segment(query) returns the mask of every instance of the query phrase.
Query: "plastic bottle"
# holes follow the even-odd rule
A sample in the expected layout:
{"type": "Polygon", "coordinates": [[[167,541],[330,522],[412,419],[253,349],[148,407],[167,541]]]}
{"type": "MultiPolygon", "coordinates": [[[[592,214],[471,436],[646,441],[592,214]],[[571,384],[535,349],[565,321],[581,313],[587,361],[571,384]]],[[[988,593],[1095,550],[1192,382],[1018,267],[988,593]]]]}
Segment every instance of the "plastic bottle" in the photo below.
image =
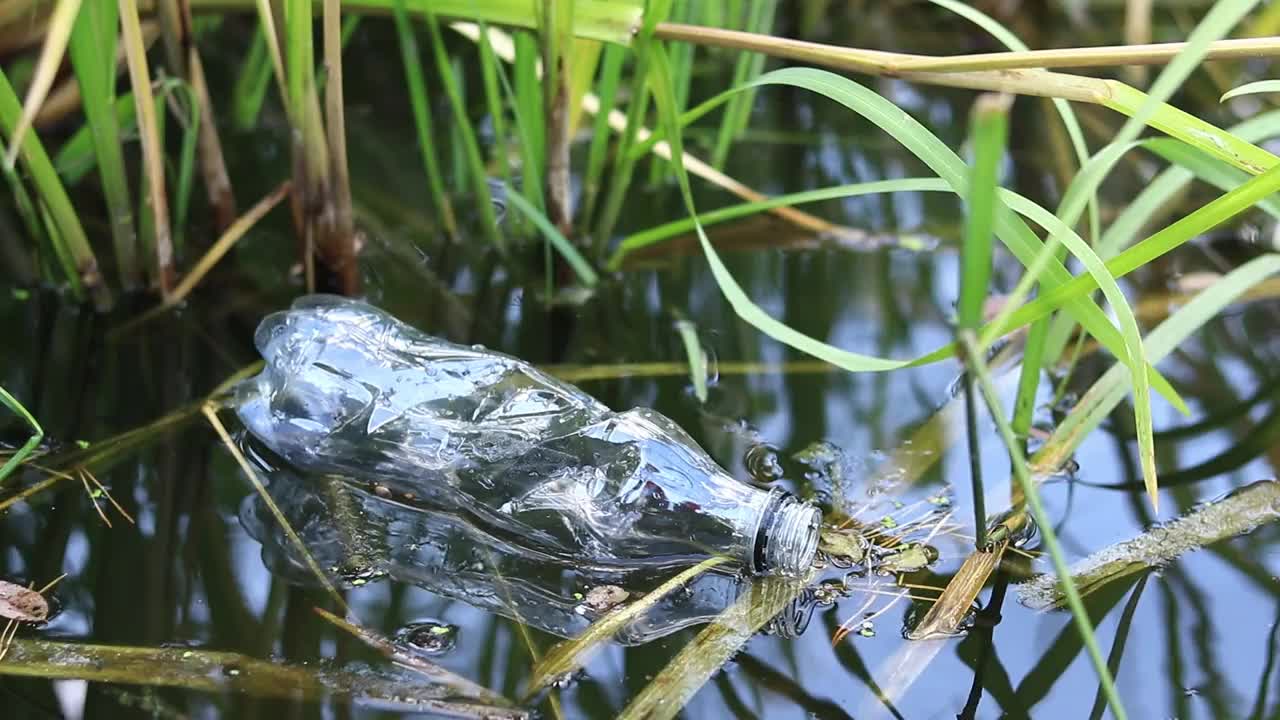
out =
{"type": "Polygon", "coordinates": [[[820,511],[781,490],[760,489],[729,476],[671,420],[649,409],[615,413],[583,392],[507,355],[433,338],[364,303],[334,296],[311,296],[297,300],[291,309],[265,318],[254,338],[266,364],[262,373],[244,383],[238,391],[237,412],[249,431],[268,449],[302,472],[344,474],[396,494],[464,514],[486,528],[512,533],[520,542],[580,564],[673,566],[714,554],[734,557],[754,572],[799,575],[811,566],[817,542],[820,511]]]}

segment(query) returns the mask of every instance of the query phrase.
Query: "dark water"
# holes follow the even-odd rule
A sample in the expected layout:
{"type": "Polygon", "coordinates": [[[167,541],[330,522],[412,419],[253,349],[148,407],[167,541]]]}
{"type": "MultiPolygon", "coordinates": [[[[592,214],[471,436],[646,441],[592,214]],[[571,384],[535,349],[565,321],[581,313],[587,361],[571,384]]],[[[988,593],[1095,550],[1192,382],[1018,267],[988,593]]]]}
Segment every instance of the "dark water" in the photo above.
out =
{"type": "MultiPolygon", "coordinates": [[[[695,400],[687,376],[635,373],[580,384],[615,409],[650,406],[674,418],[736,476],[748,475],[744,455],[761,439],[786,457],[822,439],[844,449],[852,478],[868,475],[950,396],[955,364],[864,376],[783,364],[806,359],[736,319],[690,244],[612,278],[585,302],[547,305],[537,245],[504,268],[475,244],[453,245],[437,237],[425,197],[387,28],[368,22],[355,38],[347,71],[356,208],[369,239],[362,261],[367,298],[418,326],[455,341],[484,344],[547,366],[620,364],[685,360],[676,320],[687,317],[720,370],[705,404],[695,400]],[[768,365],[744,373],[734,363],[768,365]]],[[[65,481],[0,516],[0,576],[44,582],[66,572],[54,593],[63,611],[47,627],[19,635],[107,644],[220,650],[290,662],[383,663],[378,657],[313,613],[333,601],[273,577],[236,515],[251,487],[207,426],[197,418],[98,468],[97,476],[138,523],[104,527],[79,483],[65,481]]],[[[833,647],[831,636],[854,613],[881,610],[892,598],[856,594],[816,613],[799,639],[757,636],[691,700],[686,717],[978,717],[1087,717],[1099,686],[1067,614],[1025,610],[1010,589],[995,622],[946,643],[890,710],[875,699],[907,645],[900,633],[911,607],[903,601],[833,647]]],[[[258,320],[303,291],[297,278],[284,272],[294,261],[294,246],[281,213],[246,241],[183,310],[126,332],[112,330],[145,307],[145,300],[101,318],[44,292],[0,294],[0,382],[39,418],[53,442],[98,441],[149,423],[196,400],[256,358],[250,338],[258,320]]],[[[1133,718],[1268,718],[1280,713],[1277,623],[1280,612],[1280,528],[1266,527],[1186,556],[1138,586],[1125,582],[1090,599],[1104,654],[1117,647],[1118,685],[1133,718]]],[[[757,304],[798,330],[856,351],[908,358],[946,343],[956,290],[959,207],[950,197],[868,197],[810,207],[831,220],[881,232],[927,232],[943,241],[938,253],[851,252],[766,218],[716,229],[728,267],[757,304]]],[[[1159,366],[1193,407],[1190,419],[1155,402],[1162,519],[1249,482],[1275,476],[1280,460],[1280,303],[1265,300],[1231,308],[1159,366]]],[[[764,191],[779,192],[920,173],[916,163],[848,113],[795,91],[778,89],[759,97],[752,127],[775,133],[738,144],[727,171],[764,191]]],[[[366,701],[263,699],[254,691],[209,692],[3,677],[0,702],[5,718],[83,717],[373,717],[396,712],[366,701]]],[[[412,586],[377,581],[346,592],[355,617],[385,636],[426,618],[458,626],[453,648],[433,660],[507,696],[517,696],[531,665],[529,642],[514,622],[412,586]]],[[[1129,412],[1123,408],[1078,450],[1079,472],[1044,486],[1043,495],[1068,553],[1076,558],[1137,533],[1155,518],[1141,493],[1129,412]]],[[[557,695],[564,717],[614,717],[693,635],[697,627],[639,647],[609,647],[557,695]]],[[[1023,99],[1015,106],[1012,186],[1036,199],[1060,192],[1045,152],[1050,118],[1043,104],[1023,99]]],[[[1131,298],[1161,300],[1174,277],[1236,264],[1251,253],[1230,229],[1175,253],[1130,281],[1131,298]]],[[[243,204],[289,172],[282,117],[268,112],[262,131],[234,139],[231,173],[243,204]]],[[[910,447],[938,463],[900,497],[908,504],[952,487],[956,521],[973,531],[964,430],[958,426],[950,448],[910,447]]],[[[960,147],[970,95],[881,81],[875,87],[960,147]]],[[[862,26],[840,16],[848,43],[947,52],[986,45],[959,24],[898,41],[892,12],[862,26]]],[[[635,184],[623,220],[623,232],[682,215],[671,187],[635,184]]],[[[981,435],[990,509],[1007,505],[1007,463],[995,432],[984,422],[981,435]]],[[[944,586],[967,550],[962,540],[943,540],[941,561],[909,581],[944,586]]],[[[1108,183],[1107,205],[1118,206],[1141,185],[1143,168],[1129,165],[1108,183]]],[[[709,55],[694,95],[729,76],[725,58],[709,55]]],[[[211,53],[213,68],[233,68],[235,28],[225,28],[229,48],[211,53]]],[[[1076,373],[1078,390],[1109,365],[1091,356],[1076,373]]],[[[1189,104],[1208,93],[1201,77],[1178,100],[1189,104]]],[[[1117,117],[1085,109],[1098,128],[1117,127],[1117,117]]],[[[702,208],[727,202],[718,192],[699,191],[702,208]]],[[[530,641],[542,652],[557,639],[533,630],[530,641]]],[[[780,482],[805,493],[806,483],[793,472],[780,482]]],[[[1006,263],[996,281],[1011,288],[1016,275],[1006,263]]],[[[6,441],[20,441],[21,429],[7,424],[6,441]]]]}

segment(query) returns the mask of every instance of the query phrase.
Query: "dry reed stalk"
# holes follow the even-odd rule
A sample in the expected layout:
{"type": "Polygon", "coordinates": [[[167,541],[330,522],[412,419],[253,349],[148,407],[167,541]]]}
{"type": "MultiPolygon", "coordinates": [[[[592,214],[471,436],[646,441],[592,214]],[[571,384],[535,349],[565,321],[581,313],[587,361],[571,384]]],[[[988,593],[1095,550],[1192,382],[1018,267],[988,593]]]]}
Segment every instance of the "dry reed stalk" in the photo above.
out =
{"type": "MultiPolygon", "coordinates": [[[[926,72],[943,73],[1063,68],[1100,67],[1122,65],[1155,65],[1168,63],[1187,47],[1186,42],[1117,46],[1085,47],[947,56],[931,56],[843,47],[747,32],[675,23],[659,23],[655,31],[657,37],[702,45],[760,52],[769,55],[873,75],[901,75],[926,72]]],[[[1280,56],[1280,37],[1264,37],[1221,40],[1210,44],[1204,60],[1224,60],[1280,56]]]]}
{"type": "Polygon", "coordinates": [[[919,624],[909,632],[909,637],[914,640],[953,636],[958,633],[965,618],[970,614],[973,603],[989,578],[998,566],[1007,546],[1005,541],[988,550],[975,550],[966,559],[935,603],[931,607],[919,624]]]}
{"type": "Polygon", "coordinates": [[[333,217],[331,267],[339,277],[340,284],[346,294],[354,294],[360,288],[355,245],[355,234],[346,145],[343,86],[340,0],[324,0],[323,17],[323,52],[327,78],[325,89],[326,135],[329,148],[330,175],[331,181],[329,188],[333,217]]]}
{"type": "Polygon", "coordinates": [[[156,276],[155,280],[163,299],[168,297],[174,279],[174,265],[167,197],[165,186],[163,148],[159,135],[150,77],[136,0],[119,0],[122,41],[125,50],[134,97],[149,192],[148,196],[154,220],[156,276]]]}

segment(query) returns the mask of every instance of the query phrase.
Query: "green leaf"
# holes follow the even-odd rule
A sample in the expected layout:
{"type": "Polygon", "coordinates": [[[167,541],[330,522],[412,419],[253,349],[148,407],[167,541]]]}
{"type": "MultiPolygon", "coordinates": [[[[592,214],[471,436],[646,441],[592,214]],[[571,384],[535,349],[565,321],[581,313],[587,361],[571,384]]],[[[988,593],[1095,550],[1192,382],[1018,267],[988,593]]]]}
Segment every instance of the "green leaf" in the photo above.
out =
{"type": "Polygon", "coordinates": [[[32,430],[32,434],[24,444],[17,451],[12,454],[0,468],[0,484],[27,459],[44,438],[44,432],[40,425],[27,409],[15,398],[0,386],[0,403],[19,416],[32,430]]]}
{"type": "Polygon", "coordinates": [[[598,281],[598,276],[574,246],[567,240],[534,205],[513,187],[507,186],[507,198],[515,208],[531,220],[544,236],[568,263],[583,284],[588,287],[593,287],[598,281]]]}
{"type": "Polygon", "coordinates": [[[1225,102],[1233,98],[1245,95],[1264,93],[1273,93],[1280,92],[1280,80],[1263,80],[1249,83],[1232,89],[1222,95],[1219,102],[1225,102]]]}

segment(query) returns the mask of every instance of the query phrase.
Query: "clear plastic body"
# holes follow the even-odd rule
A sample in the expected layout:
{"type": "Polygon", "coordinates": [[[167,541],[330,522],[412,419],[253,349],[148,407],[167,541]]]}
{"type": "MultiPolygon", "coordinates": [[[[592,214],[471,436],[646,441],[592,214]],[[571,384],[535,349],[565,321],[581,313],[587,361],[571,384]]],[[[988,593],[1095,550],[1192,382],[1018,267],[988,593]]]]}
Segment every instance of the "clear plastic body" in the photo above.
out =
{"type": "Polygon", "coordinates": [[[783,492],[759,488],[730,477],[670,419],[645,408],[616,413],[581,391],[511,357],[477,347],[462,346],[431,337],[366,304],[332,296],[310,296],[265,319],[254,336],[266,368],[240,388],[237,408],[240,418],[258,440],[292,466],[309,473],[341,474],[464,516],[489,530],[518,536],[522,543],[564,560],[601,565],[672,565],[715,554],[734,557],[756,572],[798,574],[811,565],[816,547],[819,512],[783,492]]]}
{"type": "MultiPolygon", "coordinates": [[[[344,477],[301,477],[289,471],[268,470],[270,493],[314,559],[338,584],[353,587],[383,579],[409,584],[509,617],[562,637],[574,637],[618,605],[593,602],[593,596],[612,597],[621,605],[643,596],[676,572],[645,567],[584,567],[518,544],[518,537],[501,537],[481,530],[463,517],[369,490],[344,477]]],[[[750,587],[751,580],[739,573],[704,572],[622,628],[614,639],[629,646],[647,642],[716,618],[750,587]]],[[[288,539],[256,493],[245,499],[241,512],[241,524],[262,546],[263,561],[274,573],[298,584],[317,584],[295,545],[288,539]]],[[[814,606],[810,594],[802,593],[788,610],[767,629],[788,636],[802,633],[814,606]]]]}

